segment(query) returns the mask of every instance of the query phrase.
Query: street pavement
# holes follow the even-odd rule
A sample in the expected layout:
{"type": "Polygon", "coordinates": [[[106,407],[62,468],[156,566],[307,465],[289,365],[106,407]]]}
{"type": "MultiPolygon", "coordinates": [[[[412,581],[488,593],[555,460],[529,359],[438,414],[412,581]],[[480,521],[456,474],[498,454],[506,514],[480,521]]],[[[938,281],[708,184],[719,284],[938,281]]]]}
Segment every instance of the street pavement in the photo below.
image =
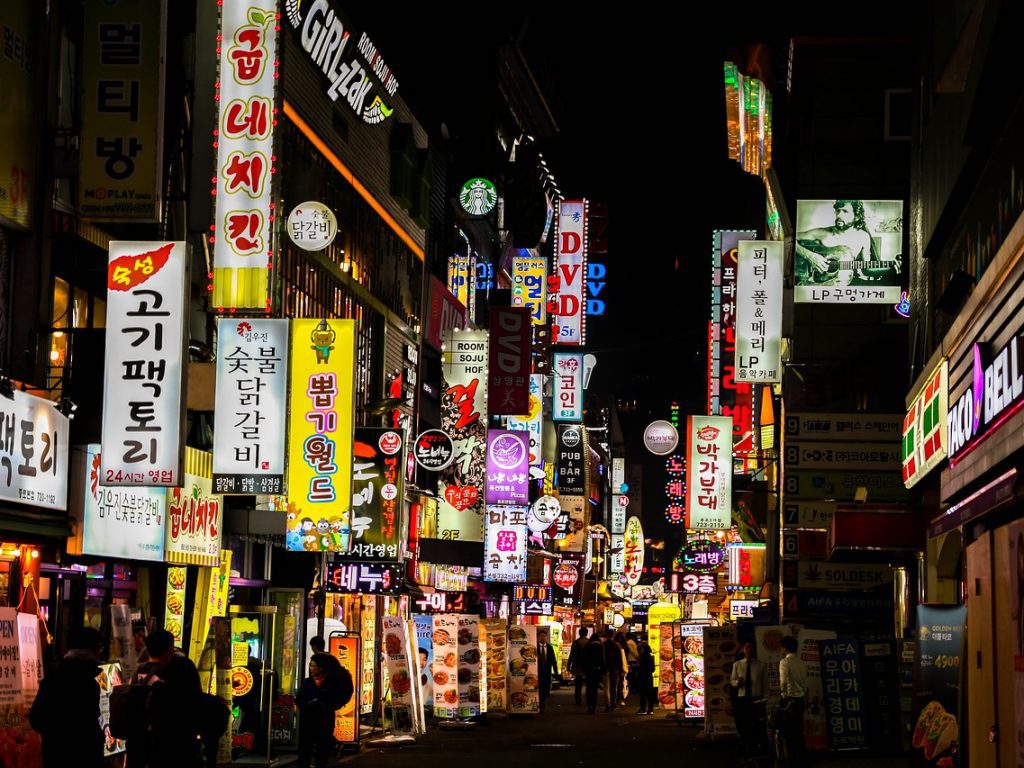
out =
{"type": "MultiPolygon", "coordinates": [[[[669,764],[690,768],[731,768],[742,765],[735,741],[711,741],[704,738],[700,729],[666,719],[664,715],[636,716],[636,697],[631,697],[629,707],[588,716],[585,706],[575,706],[571,689],[554,692],[548,701],[547,711],[541,716],[488,716],[487,721],[470,730],[446,731],[434,726],[412,746],[379,748],[368,747],[351,759],[352,768],[383,768],[463,766],[478,765],[487,768],[525,767],[540,764],[564,766],[594,766],[619,765],[625,768],[665,768],[669,764]]],[[[812,759],[812,768],[906,768],[907,762],[902,758],[828,755],[812,759]]]]}

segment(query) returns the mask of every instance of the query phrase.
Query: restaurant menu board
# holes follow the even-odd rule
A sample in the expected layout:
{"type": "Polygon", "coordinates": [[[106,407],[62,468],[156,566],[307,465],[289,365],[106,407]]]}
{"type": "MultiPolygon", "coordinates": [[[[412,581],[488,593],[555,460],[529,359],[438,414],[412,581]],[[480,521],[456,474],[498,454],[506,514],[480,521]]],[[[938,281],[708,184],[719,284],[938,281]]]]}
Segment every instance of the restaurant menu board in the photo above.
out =
{"type": "Polygon", "coordinates": [[[433,686],[431,666],[433,661],[433,617],[429,615],[413,615],[417,652],[417,662],[416,667],[418,671],[421,698],[425,706],[431,706],[433,701],[433,686]]]}
{"type": "Polygon", "coordinates": [[[914,682],[913,719],[914,724],[911,741],[914,757],[913,765],[930,766],[948,764],[954,766],[960,765],[961,710],[963,670],[966,665],[966,606],[932,605],[919,605],[917,609],[918,637],[916,673],[914,682]]]}
{"type": "Polygon", "coordinates": [[[864,748],[867,742],[863,716],[864,706],[860,662],[860,645],[858,641],[846,638],[818,641],[821,675],[824,686],[827,715],[829,750],[835,750],[864,748]]]}
{"type": "Polygon", "coordinates": [[[430,667],[433,681],[433,708],[435,717],[452,719],[458,715],[459,697],[457,683],[458,647],[457,643],[458,631],[458,617],[453,615],[433,615],[433,660],[430,667]]]}
{"type": "MultiPolygon", "coordinates": [[[[39,765],[41,747],[39,737],[30,727],[26,716],[31,702],[27,701],[22,689],[24,668],[22,662],[23,658],[29,658],[36,652],[22,640],[19,631],[19,614],[15,608],[0,608],[0,743],[13,750],[15,743],[22,754],[22,763],[4,763],[7,753],[0,750],[0,765],[18,768],[22,765],[39,765]]],[[[38,645],[38,629],[33,643],[38,645]]]]}
{"type": "Polygon", "coordinates": [[[811,751],[825,751],[829,750],[828,726],[826,715],[826,698],[822,678],[822,669],[819,648],[820,641],[834,640],[837,635],[833,631],[801,628],[798,635],[798,654],[805,667],[807,675],[807,691],[805,697],[804,732],[807,749],[811,751]]]}
{"type": "Polygon", "coordinates": [[[673,666],[677,678],[681,683],[678,688],[677,696],[682,696],[684,717],[688,719],[704,717],[705,707],[705,679],[703,625],[691,624],[674,625],[675,629],[672,641],[674,653],[678,652],[679,656],[673,658],[673,666]],[[681,664],[676,664],[675,659],[681,657],[681,664]]]}
{"type": "MultiPolygon", "coordinates": [[[[648,610],[648,641],[655,659],[655,670],[652,684],[659,686],[660,694],[660,673],[662,658],[658,650],[660,646],[660,632],[659,628],[661,624],[671,622],[680,618],[680,610],[678,605],[658,602],[650,606],[648,610]]],[[[671,662],[671,655],[666,659],[671,662]]]]}
{"type": "Polygon", "coordinates": [[[539,713],[539,685],[536,625],[514,625],[508,631],[509,713],[539,713]]]}
{"type": "Polygon", "coordinates": [[[662,708],[676,710],[683,708],[677,680],[676,662],[682,665],[681,643],[679,648],[673,641],[677,639],[676,630],[676,625],[670,622],[660,624],[658,628],[659,637],[658,642],[659,675],[658,684],[658,702],[662,708]]]}
{"type": "Polygon", "coordinates": [[[783,637],[792,633],[789,626],[778,625],[780,626],[755,626],[756,657],[766,664],[768,688],[765,696],[772,701],[777,701],[780,697],[779,663],[784,655],[781,643],[783,637]]]}
{"type": "MultiPolygon", "coordinates": [[[[348,671],[355,681],[360,659],[360,637],[354,633],[332,633],[329,638],[328,652],[338,659],[342,667],[348,671]]],[[[335,712],[333,736],[336,740],[345,743],[357,743],[359,734],[359,709],[356,705],[356,698],[354,695],[347,703],[335,712]]]]}
{"type": "Polygon", "coordinates": [[[390,690],[395,731],[399,733],[409,733],[414,731],[414,699],[412,691],[413,679],[411,668],[410,650],[404,622],[399,616],[383,616],[381,620],[385,654],[386,685],[390,690]]]}
{"type": "Polygon", "coordinates": [[[457,642],[459,658],[457,677],[459,698],[459,717],[473,717],[486,710],[486,676],[481,676],[481,661],[482,657],[481,638],[486,648],[486,635],[481,637],[478,616],[458,616],[458,627],[457,642]]]}
{"type": "Polygon", "coordinates": [[[108,757],[125,751],[125,739],[116,739],[111,735],[109,726],[110,710],[110,695],[114,686],[121,685],[124,681],[122,675],[120,664],[116,663],[99,664],[100,671],[97,677],[99,689],[100,725],[104,735],[104,757],[108,757]]]}
{"type": "Polygon", "coordinates": [[[500,619],[482,619],[481,624],[481,632],[486,634],[486,695],[487,707],[489,711],[504,711],[507,707],[507,654],[508,650],[507,637],[507,621],[500,619]]]}
{"type": "Polygon", "coordinates": [[[187,569],[183,566],[172,566],[168,568],[167,579],[164,628],[173,635],[176,645],[181,645],[183,636],[183,630],[187,569]]]}
{"type": "Polygon", "coordinates": [[[736,653],[739,648],[735,626],[710,627],[706,625],[703,629],[704,651],[705,695],[705,733],[710,736],[737,734],[730,695],[730,678],[736,653]]]}
{"type": "Polygon", "coordinates": [[[372,595],[362,595],[360,618],[362,649],[361,658],[362,674],[360,682],[360,714],[368,714],[373,711],[376,673],[375,645],[376,641],[376,597],[372,595]]]}

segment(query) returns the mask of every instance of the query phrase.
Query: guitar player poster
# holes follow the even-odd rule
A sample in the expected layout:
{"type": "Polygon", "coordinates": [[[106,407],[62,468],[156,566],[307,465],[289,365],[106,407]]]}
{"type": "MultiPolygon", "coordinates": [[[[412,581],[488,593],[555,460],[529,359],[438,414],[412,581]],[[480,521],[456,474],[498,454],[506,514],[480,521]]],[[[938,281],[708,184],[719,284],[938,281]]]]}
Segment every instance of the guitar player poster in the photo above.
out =
{"type": "Polygon", "coordinates": [[[900,300],[903,259],[903,202],[896,200],[846,200],[799,200],[797,205],[794,268],[795,301],[804,303],[875,304],[897,304],[900,300]]]}

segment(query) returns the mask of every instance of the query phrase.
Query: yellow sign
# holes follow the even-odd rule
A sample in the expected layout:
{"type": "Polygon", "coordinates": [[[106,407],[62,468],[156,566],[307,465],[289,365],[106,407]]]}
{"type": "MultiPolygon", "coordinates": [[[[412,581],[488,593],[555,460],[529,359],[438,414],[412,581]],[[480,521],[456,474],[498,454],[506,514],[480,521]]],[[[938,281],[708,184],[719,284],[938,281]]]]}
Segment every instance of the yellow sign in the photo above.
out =
{"type": "Polygon", "coordinates": [[[171,633],[174,637],[176,645],[182,645],[187,571],[185,567],[175,566],[167,568],[167,583],[165,603],[165,629],[171,633]]]}
{"type": "Polygon", "coordinates": [[[208,618],[226,616],[232,551],[222,548],[219,567],[213,570],[210,581],[208,618]]]}
{"type": "Polygon", "coordinates": [[[249,646],[247,642],[236,642],[238,641],[232,643],[232,667],[244,666],[248,663],[249,653],[249,646]]]}
{"type": "Polygon", "coordinates": [[[240,667],[234,667],[231,671],[232,694],[235,698],[244,696],[250,692],[254,685],[254,679],[252,674],[247,667],[242,666],[240,667]]]}
{"type": "Polygon", "coordinates": [[[648,641],[654,653],[655,668],[653,682],[656,687],[660,679],[660,632],[659,628],[662,623],[669,623],[681,619],[681,613],[678,605],[658,602],[651,606],[648,611],[648,641]]]}
{"type": "Polygon", "coordinates": [[[161,212],[160,193],[162,152],[164,31],[165,3],[151,0],[86,0],[83,38],[81,147],[78,190],[78,209],[83,217],[105,221],[159,221],[161,212]]]}
{"type": "MultiPolygon", "coordinates": [[[[338,659],[342,667],[349,671],[353,681],[358,679],[358,671],[360,663],[360,639],[356,634],[336,635],[330,636],[328,652],[338,659]]],[[[358,697],[353,695],[343,707],[335,712],[334,738],[344,743],[352,743],[358,741],[359,723],[359,709],[357,705],[358,697]]]]}
{"type": "Polygon", "coordinates": [[[4,3],[2,16],[4,53],[0,57],[0,133],[0,144],[0,218],[27,229],[31,224],[31,199],[35,178],[35,137],[33,126],[35,85],[33,81],[34,30],[33,17],[38,7],[36,0],[9,0],[4,3]]]}
{"type": "Polygon", "coordinates": [[[349,547],[349,529],[348,510],[352,503],[352,458],[354,414],[355,320],[330,320],[302,319],[292,321],[291,347],[289,429],[287,530],[286,543],[290,551],[347,551],[349,547]]]}

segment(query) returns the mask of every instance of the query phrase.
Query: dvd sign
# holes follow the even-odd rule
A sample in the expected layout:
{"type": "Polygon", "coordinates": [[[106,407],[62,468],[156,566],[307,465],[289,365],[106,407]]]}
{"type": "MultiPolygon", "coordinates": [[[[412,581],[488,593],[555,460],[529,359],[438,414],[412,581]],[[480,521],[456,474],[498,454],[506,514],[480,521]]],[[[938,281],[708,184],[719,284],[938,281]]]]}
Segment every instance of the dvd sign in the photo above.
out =
{"type": "Polygon", "coordinates": [[[413,448],[413,452],[416,463],[421,467],[429,471],[440,471],[451,465],[454,457],[454,445],[452,440],[444,431],[436,429],[423,431],[416,439],[413,448]]]}

